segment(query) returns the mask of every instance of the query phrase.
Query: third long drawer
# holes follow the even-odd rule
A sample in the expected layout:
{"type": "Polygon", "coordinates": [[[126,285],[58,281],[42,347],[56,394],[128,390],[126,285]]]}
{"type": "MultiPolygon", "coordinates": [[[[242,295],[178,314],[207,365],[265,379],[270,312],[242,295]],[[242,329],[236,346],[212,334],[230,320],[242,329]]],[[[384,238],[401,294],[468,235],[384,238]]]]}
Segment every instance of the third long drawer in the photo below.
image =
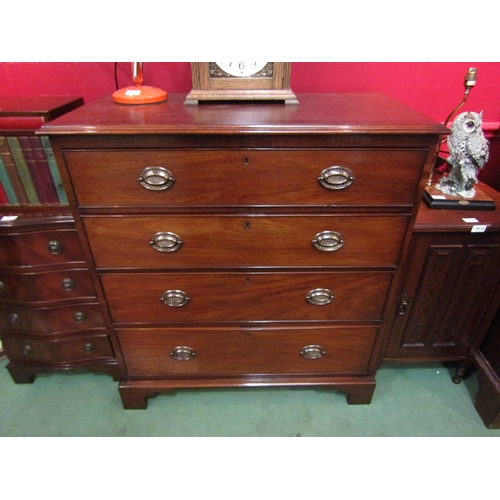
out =
{"type": "Polygon", "coordinates": [[[208,322],[219,323],[267,321],[380,321],[392,273],[388,272],[324,272],[306,273],[209,272],[205,273],[105,273],[101,277],[114,322],[120,324],[160,324],[208,322]]]}

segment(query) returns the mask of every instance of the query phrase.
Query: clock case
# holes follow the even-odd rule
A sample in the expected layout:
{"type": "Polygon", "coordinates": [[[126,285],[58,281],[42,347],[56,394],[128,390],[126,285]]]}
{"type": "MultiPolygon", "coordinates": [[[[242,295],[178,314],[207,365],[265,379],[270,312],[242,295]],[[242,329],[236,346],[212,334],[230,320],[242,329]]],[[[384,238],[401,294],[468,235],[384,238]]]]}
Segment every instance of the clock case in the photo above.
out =
{"type": "Polygon", "coordinates": [[[247,77],[237,77],[229,75],[216,75],[210,71],[210,65],[215,63],[203,62],[191,62],[193,90],[187,96],[184,105],[197,105],[201,102],[208,101],[276,101],[288,104],[299,104],[298,100],[290,88],[291,62],[272,62],[272,76],[260,76],[260,73],[247,77]]]}

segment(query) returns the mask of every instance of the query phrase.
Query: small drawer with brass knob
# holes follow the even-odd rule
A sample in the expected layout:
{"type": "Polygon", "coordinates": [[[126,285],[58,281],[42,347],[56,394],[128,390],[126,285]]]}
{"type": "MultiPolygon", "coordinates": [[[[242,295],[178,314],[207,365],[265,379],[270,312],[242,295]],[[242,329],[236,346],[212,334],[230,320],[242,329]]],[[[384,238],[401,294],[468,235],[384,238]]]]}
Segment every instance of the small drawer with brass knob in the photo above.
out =
{"type": "Polygon", "coordinates": [[[87,330],[104,329],[105,324],[100,306],[96,303],[85,303],[83,304],[43,307],[33,307],[27,306],[5,305],[0,305],[0,331],[4,332],[17,333],[23,332],[37,334],[37,333],[58,335],[68,332],[87,330]]]}
{"type": "Polygon", "coordinates": [[[0,273],[0,279],[3,284],[4,292],[0,293],[0,301],[4,303],[27,303],[38,304],[79,299],[90,299],[96,297],[95,289],[89,273],[87,269],[73,269],[69,270],[44,272],[0,273]]]}
{"type": "Polygon", "coordinates": [[[11,360],[16,361],[44,362],[49,363],[67,363],[81,361],[109,358],[113,357],[114,355],[108,336],[105,334],[91,334],[80,337],[64,337],[53,339],[44,339],[32,337],[26,337],[20,338],[16,336],[6,335],[2,340],[11,360]]]}
{"type": "Polygon", "coordinates": [[[48,217],[31,219],[31,223],[24,219],[19,218],[19,226],[13,225],[7,228],[0,228],[0,261],[3,266],[11,266],[15,268],[40,267],[49,267],[53,265],[72,263],[77,264],[85,263],[84,253],[73,222],[69,222],[67,217],[53,218],[48,217]]]}

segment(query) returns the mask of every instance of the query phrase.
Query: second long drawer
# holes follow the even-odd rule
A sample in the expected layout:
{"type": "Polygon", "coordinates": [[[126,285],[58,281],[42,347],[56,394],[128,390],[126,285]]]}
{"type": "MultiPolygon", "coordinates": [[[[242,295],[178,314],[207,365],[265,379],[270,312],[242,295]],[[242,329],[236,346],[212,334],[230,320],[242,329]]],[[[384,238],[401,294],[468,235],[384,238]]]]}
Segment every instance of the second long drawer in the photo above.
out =
{"type": "Polygon", "coordinates": [[[208,273],[127,273],[105,274],[101,276],[114,322],[121,324],[146,324],[210,322],[218,323],[264,321],[379,321],[392,274],[381,272],[328,272],[306,273],[208,273]]]}
{"type": "Polygon", "coordinates": [[[178,216],[164,215],[160,216],[130,216],[126,217],[106,216],[84,218],[84,223],[97,267],[102,268],[173,268],[177,269],[234,267],[357,266],[395,266],[398,260],[401,243],[408,221],[405,215],[369,216],[340,215],[256,216],[178,216]]]}

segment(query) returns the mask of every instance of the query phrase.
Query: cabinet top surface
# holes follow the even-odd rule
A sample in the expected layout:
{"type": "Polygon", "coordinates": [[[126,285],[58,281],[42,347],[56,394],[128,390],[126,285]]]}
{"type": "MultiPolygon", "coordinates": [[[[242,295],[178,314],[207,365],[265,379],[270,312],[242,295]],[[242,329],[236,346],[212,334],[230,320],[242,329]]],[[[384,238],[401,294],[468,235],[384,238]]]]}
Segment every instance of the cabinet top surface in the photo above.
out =
{"type": "Polygon", "coordinates": [[[486,226],[486,232],[496,231],[500,231],[500,193],[496,192],[493,188],[483,183],[479,183],[480,189],[495,202],[496,208],[492,211],[466,210],[453,210],[431,209],[426,206],[424,202],[421,202],[414,228],[414,232],[470,232],[474,226],[486,226]]]}
{"type": "Polygon", "coordinates": [[[42,116],[46,115],[53,116],[59,115],[63,112],[83,104],[83,99],[79,97],[57,96],[38,96],[36,97],[0,97],[0,117],[9,116],[42,116]]]}
{"type": "Polygon", "coordinates": [[[448,133],[448,129],[438,122],[382,94],[352,93],[332,94],[298,94],[300,105],[285,105],[281,103],[209,103],[197,105],[184,105],[185,95],[171,94],[164,103],[141,105],[126,105],[114,103],[110,96],[77,109],[43,126],[40,133],[47,135],[88,134],[224,134],[247,133],[324,133],[427,134],[439,135],[448,133]]]}

